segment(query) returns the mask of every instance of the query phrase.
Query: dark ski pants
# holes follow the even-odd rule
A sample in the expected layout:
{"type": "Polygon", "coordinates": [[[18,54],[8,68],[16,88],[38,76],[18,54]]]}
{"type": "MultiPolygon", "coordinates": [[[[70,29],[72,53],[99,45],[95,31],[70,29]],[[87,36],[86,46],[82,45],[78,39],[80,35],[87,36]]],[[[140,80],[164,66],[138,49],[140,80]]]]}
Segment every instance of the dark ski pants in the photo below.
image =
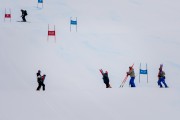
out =
{"type": "Polygon", "coordinates": [[[22,16],[23,23],[24,22],[26,22],[25,16],[22,16]]]}
{"type": "Polygon", "coordinates": [[[110,84],[108,83],[104,83],[106,84],[106,88],[111,88],[110,84]]]}
{"type": "Polygon", "coordinates": [[[158,84],[160,87],[161,89],[163,87],[161,83],[163,83],[166,88],[168,87],[166,83],[165,82],[165,78],[160,78],[157,83],[158,83],[158,84]]]}
{"type": "Polygon", "coordinates": [[[135,78],[136,77],[131,77],[130,82],[129,80],[129,85],[132,87],[136,87],[134,82],[135,78]]]}
{"type": "Polygon", "coordinates": [[[39,86],[38,84],[37,90],[40,90],[42,85],[43,89],[44,91],[45,89],[45,84],[42,82],[38,82],[39,86]]]}

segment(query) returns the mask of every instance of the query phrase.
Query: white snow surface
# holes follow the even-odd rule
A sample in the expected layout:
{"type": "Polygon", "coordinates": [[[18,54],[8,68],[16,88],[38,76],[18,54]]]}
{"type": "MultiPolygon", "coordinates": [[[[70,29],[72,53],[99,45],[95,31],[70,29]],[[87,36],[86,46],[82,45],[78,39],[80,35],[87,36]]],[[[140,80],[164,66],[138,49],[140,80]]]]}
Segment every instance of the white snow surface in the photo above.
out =
{"type": "Polygon", "coordinates": [[[180,1],[178,0],[44,0],[44,4],[43,8],[37,8],[37,0],[0,0],[0,97],[0,120],[179,120],[180,110],[180,82],[179,78],[180,72],[180,56],[178,52],[180,51],[180,1]],[[135,83],[137,88],[132,88],[128,87],[129,77],[123,89],[119,87],[129,68],[133,63],[136,75],[135,83]],[[157,85],[157,79],[158,69],[160,64],[164,64],[163,68],[166,73],[166,81],[169,87],[168,89],[162,88],[161,90],[157,85]],[[36,91],[37,85],[36,74],[38,70],[47,75],[45,81],[46,87],[46,91],[36,91]],[[99,71],[101,68],[105,71],[107,70],[109,74],[111,89],[106,89],[99,71]],[[146,82],[146,76],[141,76],[141,81],[139,84],[139,66],[142,62],[142,68],[145,68],[145,64],[148,63],[149,83],[146,82]],[[55,24],[57,36],[56,34],[56,43],[53,36],[47,42],[47,35],[48,23],[51,30],[55,24]],[[16,22],[21,20],[21,9],[26,9],[28,13],[27,20],[29,23],[16,22]],[[7,11],[11,9],[12,18],[11,23],[8,18],[4,23],[4,17],[5,7],[7,11]],[[73,20],[77,17],[78,24],[76,33],[75,26],[72,26],[72,32],[70,32],[70,16],[73,20]]]}

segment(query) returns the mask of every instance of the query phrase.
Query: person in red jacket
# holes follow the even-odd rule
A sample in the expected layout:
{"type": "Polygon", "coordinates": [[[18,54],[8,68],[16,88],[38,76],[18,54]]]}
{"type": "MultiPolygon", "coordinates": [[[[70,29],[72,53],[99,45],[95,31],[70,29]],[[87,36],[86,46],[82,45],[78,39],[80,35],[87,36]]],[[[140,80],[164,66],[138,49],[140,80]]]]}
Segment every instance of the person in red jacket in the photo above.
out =
{"type": "Polygon", "coordinates": [[[43,91],[45,91],[45,86],[44,82],[46,75],[43,75],[39,81],[38,80],[38,85],[37,90],[38,92],[41,88],[41,85],[43,87],[43,91]]]}

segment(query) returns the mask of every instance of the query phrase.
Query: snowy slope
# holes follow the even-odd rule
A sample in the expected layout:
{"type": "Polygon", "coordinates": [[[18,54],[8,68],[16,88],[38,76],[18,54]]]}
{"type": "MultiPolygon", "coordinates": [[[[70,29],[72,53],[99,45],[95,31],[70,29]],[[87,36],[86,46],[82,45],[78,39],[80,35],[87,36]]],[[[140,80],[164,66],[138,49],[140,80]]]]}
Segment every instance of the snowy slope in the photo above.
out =
{"type": "Polygon", "coordinates": [[[133,119],[142,120],[162,119],[167,120],[179,120],[180,108],[179,99],[180,82],[178,79],[180,68],[180,57],[178,53],[180,44],[179,40],[180,24],[179,6],[180,2],[177,0],[153,0],[149,1],[141,0],[129,0],[125,1],[121,0],[90,0],[78,0],[74,1],[70,0],[44,0],[44,8],[37,8],[37,0],[31,0],[26,1],[22,0],[0,0],[0,13],[1,17],[0,22],[1,29],[0,30],[0,79],[0,93],[1,97],[0,102],[0,120],[27,120],[38,119],[47,120],[51,119],[56,120],[62,119],[67,120],[117,120],[124,119],[129,120],[133,119]],[[133,63],[137,77],[135,82],[138,87],[132,89],[128,87],[128,81],[123,89],[119,87],[129,66],[133,63]],[[170,88],[168,89],[159,89],[157,85],[157,77],[158,69],[160,64],[164,64],[164,69],[166,73],[166,81],[170,88]],[[36,73],[39,69],[47,75],[45,83],[46,85],[46,91],[36,92],[37,83],[36,82],[36,73]],[[146,77],[141,77],[141,83],[138,83],[138,71],[140,62],[144,68],[147,62],[149,73],[149,84],[146,83],[146,77]],[[106,89],[99,71],[100,68],[109,72],[109,76],[112,89],[106,89]],[[53,36],[47,42],[47,35],[48,23],[52,29],[55,24],[57,34],[55,43],[53,36]],[[72,26],[72,32],[69,31],[69,21],[71,16],[73,19],[78,18],[78,32],[75,32],[75,27],[72,26]],[[26,9],[28,13],[27,19],[31,23],[21,23],[16,21],[21,20],[21,14],[20,9],[26,9]],[[12,22],[8,21],[4,22],[4,8],[11,9],[12,15],[12,22]]]}

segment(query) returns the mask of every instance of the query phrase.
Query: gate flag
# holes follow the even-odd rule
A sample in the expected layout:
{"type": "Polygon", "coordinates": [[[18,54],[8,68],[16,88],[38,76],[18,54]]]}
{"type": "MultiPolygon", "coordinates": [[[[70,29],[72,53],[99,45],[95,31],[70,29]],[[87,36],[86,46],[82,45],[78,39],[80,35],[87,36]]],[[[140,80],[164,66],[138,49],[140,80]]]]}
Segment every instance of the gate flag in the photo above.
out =
{"type": "Polygon", "coordinates": [[[47,40],[49,40],[49,36],[54,36],[54,39],[56,43],[56,35],[55,24],[54,26],[54,30],[50,30],[49,24],[48,26],[48,33],[47,40]]]}
{"type": "Polygon", "coordinates": [[[143,75],[147,75],[147,84],[148,82],[148,74],[147,63],[146,65],[146,69],[144,70],[145,69],[141,69],[141,64],[140,62],[139,75],[139,84],[140,82],[140,75],[142,74],[143,75]]]}
{"type": "Polygon", "coordinates": [[[43,0],[38,0],[38,3],[43,3],[43,0]]]}
{"type": "Polygon", "coordinates": [[[148,74],[147,70],[144,70],[140,69],[140,74],[148,74]]]}
{"type": "Polygon", "coordinates": [[[42,4],[42,9],[43,7],[43,0],[38,0],[38,1],[37,5],[37,9],[39,6],[38,5],[41,4],[42,4]]]}
{"type": "Polygon", "coordinates": [[[77,21],[71,20],[71,25],[77,25],[77,21]]]}
{"type": "Polygon", "coordinates": [[[76,27],[76,33],[77,31],[77,18],[76,16],[76,20],[72,20],[72,16],[70,19],[70,33],[71,31],[71,25],[75,25],[76,27]]]}
{"type": "Polygon", "coordinates": [[[11,9],[9,9],[9,13],[8,14],[5,8],[4,21],[5,23],[6,19],[9,19],[11,23],[11,16],[12,18],[11,13],[11,9]]]}

